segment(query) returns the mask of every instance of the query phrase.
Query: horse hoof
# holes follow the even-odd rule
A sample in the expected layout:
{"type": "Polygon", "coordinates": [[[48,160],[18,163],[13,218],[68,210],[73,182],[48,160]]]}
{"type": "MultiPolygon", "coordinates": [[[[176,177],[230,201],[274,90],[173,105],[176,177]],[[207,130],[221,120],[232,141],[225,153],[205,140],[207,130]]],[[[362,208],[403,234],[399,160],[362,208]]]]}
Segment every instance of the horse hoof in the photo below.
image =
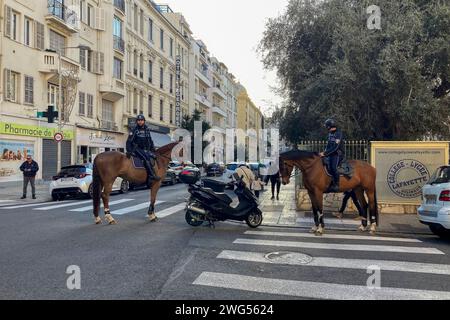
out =
{"type": "Polygon", "coordinates": [[[324,232],[324,228],[320,227],[318,228],[317,229],[315,233],[316,236],[322,236],[324,232]]]}
{"type": "Polygon", "coordinates": [[[100,217],[96,217],[95,220],[95,224],[98,225],[102,224],[102,221],[100,217]]]}
{"type": "Polygon", "coordinates": [[[377,227],[375,223],[373,223],[370,227],[370,234],[373,235],[376,233],[377,229],[377,227]]]}
{"type": "Polygon", "coordinates": [[[109,225],[116,225],[117,223],[113,217],[109,214],[106,214],[105,217],[105,219],[109,225]]]}
{"type": "Polygon", "coordinates": [[[359,232],[365,232],[367,229],[365,226],[361,225],[360,225],[358,229],[359,232]]]}
{"type": "Polygon", "coordinates": [[[154,214],[150,214],[149,217],[149,221],[152,222],[156,222],[158,219],[156,215],[154,214]]]}
{"type": "Polygon", "coordinates": [[[315,227],[315,226],[311,228],[310,233],[316,233],[318,229],[318,227],[315,227]]]}

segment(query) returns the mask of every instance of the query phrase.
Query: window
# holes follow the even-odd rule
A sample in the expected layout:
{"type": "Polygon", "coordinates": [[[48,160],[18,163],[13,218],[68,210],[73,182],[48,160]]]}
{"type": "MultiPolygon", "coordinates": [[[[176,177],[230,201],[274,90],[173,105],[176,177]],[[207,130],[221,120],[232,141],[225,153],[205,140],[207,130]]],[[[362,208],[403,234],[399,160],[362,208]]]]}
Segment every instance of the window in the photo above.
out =
{"type": "Polygon", "coordinates": [[[149,21],[148,37],[149,42],[153,42],[153,21],[150,17],[148,23],[149,21]]]}
{"type": "Polygon", "coordinates": [[[29,76],[25,76],[25,88],[24,103],[29,104],[33,104],[34,102],[34,81],[33,77],[29,76]]]}
{"type": "Polygon", "coordinates": [[[138,31],[138,17],[139,11],[138,13],[138,8],[137,4],[134,4],[134,30],[138,31]]]}
{"type": "Polygon", "coordinates": [[[134,68],[133,72],[135,76],[137,76],[138,60],[137,62],[138,58],[138,55],[136,49],[134,52],[134,68]]]}
{"type": "Polygon", "coordinates": [[[18,27],[19,19],[19,15],[17,12],[13,11],[12,11],[11,30],[11,39],[18,41],[19,41],[18,27]]]}
{"type": "Polygon", "coordinates": [[[170,38],[170,57],[173,57],[173,40],[174,39],[170,38]]]}
{"type": "Polygon", "coordinates": [[[164,30],[162,29],[160,29],[160,47],[163,52],[164,50],[164,30]]]}
{"type": "Polygon", "coordinates": [[[24,28],[24,44],[27,46],[31,46],[32,44],[31,38],[32,30],[32,20],[31,20],[27,18],[25,19],[24,28]]]}
{"type": "Polygon", "coordinates": [[[170,74],[170,92],[172,95],[173,91],[173,74],[170,74]]]}
{"type": "Polygon", "coordinates": [[[153,63],[150,59],[148,65],[148,82],[151,83],[153,82],[153,63]]]}
{"type": "Polygon", "coordinates": [[[85,116],[85,97],[86,97],[85,93],[81,92],[79,92],[79,115],[85,116]]]}
{"type": "Polygon", "coordinates": [[[143,79],[144,69],[144,58],[142,53],[140,56],[140,78],[143,79]]]}
{"type": "Polygon", "coordinates": [[[153,99],[152,95],[148,95],[148,114],[149,118],[152,118],[153,116],[153,99]]]}
{"type": "Polygon", "coordinates": [[[164,89],[164,70],[161,66],[160,71],[160,88],[163,89],[164,89]]]}
{"type": "Polygon", "coordinates": [[[164,101],[162,100],[160,100],[160,121],[164,121],[164,115],[163,113],[164,109],[163,111],[164,105],[164,101]]]}
{"type": "Polygon", "coordinates": [[[59,90],[58,86],[50,83],[48,83],[47,92],[47,101],[48,105],[53,105],[56,109],[59,105],[58,103],[59,95],[58,97],[59,91],[59,90]]]}
{"type": "Polygon", "coordinates": [[[80,21],[84,22],[84,12],[85,2],[84,0],[80,0],[80,6],[79,10],[80,14],[80,21]]]}
{"type": "Polygon", "coordinates": [[[139,25],[140,29],[140,33],[143,37],[144,33],[144,12],[141,8],[140,13],[140,23],[139,25]]]}
{"type": "Polygon", "coordinates": [[[4,70],[6,82],[5,83],[5,99],[14,102],[18,102],[19,98],[18,95],[19,89],[18,91],[19,85],[19,74],[10,70],[6,69],[4,70]]]}
{"type": "Polygon", "coordinates": [[[143,91],[141,91],[139,97],[140,97],[139,102],[139,114],[143,114],[144,111],[143,106],[144,100],[144,96],[143,91]]]}
{"type": "Polygon", "coordinates": [[[114,15],[113,24],[113,35],[118,38],[122,39],[122,20],[115,16],[114,15]]]}
{"type": "Polygon", "coordinates": [[[80,49],[79,52],[80,57],[79,60],[81,68],[85,70],[86,68],[86,50],[82,49],[80,49]]]}
{"type": "MultiPolygon", "coordinates": [[[[106,100],[102,100],[102,120],[108,124],[113,124],[114,122],[113,102],[106,100]]],[[[106,126],[110,129],[112,129],[113,126],[109,125],[106,126]]]]}
{"type": "Polygon", "coordinates": [[[123,63],[120,59],[114,58],[113,73],[113,77],[117,79],[122,79],[122,69],[123,63]]]}
{"type": "Polygon", "coordinates": [[[66,38],[58,33],[57,33],[52,30],[50,30],[50,49],[54,50],[64,56],[65,56],[65,51],[64,46],[65,48],[65,42],[66,38]]]}
{"type": "Polygon", "coordinates": [[[173,104],[170,104],[170,124],[173,124],[173,104]]]}
{"type": "Polygon", "coordinates": [[[44,25],[36,21],[33,22],[35,22],[34,26],[35,24],[34,32],[35,30],[35,48],[37,48],[41,50],[44,50],[45,46],[45,29],[44,25]]]}
{"type": "Polygon", "coordinates": [[[91,118],[93,118],[93,112],[94,96],[90,94],[87,94],[87,116],[91,118]]]}
{"type": "Polygon", "coordinates": [[[137,114],[138,108],[138,94],[137,89],[134,89],[133,98],[133,114],[137,114]]]}
{"type": "Polygon", "coordinates": [[[88,5],[87,18],[87,23],[89,26],[93,26],[93,25],[94,13],[93,15],[94,8],[90,5],[88,5]]]}

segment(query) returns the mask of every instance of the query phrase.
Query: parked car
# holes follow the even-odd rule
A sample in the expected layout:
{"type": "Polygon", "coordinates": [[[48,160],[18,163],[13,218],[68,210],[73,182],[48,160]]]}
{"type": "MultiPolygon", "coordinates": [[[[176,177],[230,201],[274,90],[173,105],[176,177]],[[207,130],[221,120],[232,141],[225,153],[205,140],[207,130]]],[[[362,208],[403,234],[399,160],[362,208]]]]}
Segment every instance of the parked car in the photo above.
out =
{"type": "Polygon", "coordinates": [[[422,189],[422,203],[418,210],[419,221],[424,224],[429,226],[430,230],[435,234],[441,237],[450,238],[450,166],[443,166],[438,168],[429,181],[422,189]]]}
{"type": "Polygon", "coordinates": [[[257,163],[246,163],[255,175],[256,176],[261,177],[259,178],[263,181],[265,180],[267,168],[265,164],[255,162],[257,163]]]}
{"type": "MultiPolygon", "coordinates": [[[[166,175],[163,180],[163,184],[175,185],[178,181],[178,179],[177,175],[175,171],[169,168],[168,169],[166,175]]],[[[132,183],[130,181],[130,190],[134,190],[148,188],[146,182],[140,184],[132,183]]]]}
{"type": "Polygon", "coordinates": [[[206,175],[209,177],[215,177],[222,176],[224,172],[224,168],[221,164],[217,163],[213,163],[208,165],[206,171],[206,175]]]}
{"type": "Polygon", "coordinates": [[[183,164],[178,161],[171,161],[169,164],[169,168],[175,172],[178,181],[179,175],[184,168],[183,164]]]}
{"type": "MultiPolygon", "coordinates": [[[[67,196],[75,197],[78,196],[87,196],[92,197],[93,190],[92,179],[92,170],[82,165],[75,165],[73,166],[68,166],[61,168],[61,171],[57,175],[53,177],[53,181],[50,183],[49,192],[53,200],[53,201],[62,200],[67,196]]],[[[113,184],[113,191],[118,191],[121,193],[127,193],[129,190],[129,182],[118,177],[113,184]]]]}

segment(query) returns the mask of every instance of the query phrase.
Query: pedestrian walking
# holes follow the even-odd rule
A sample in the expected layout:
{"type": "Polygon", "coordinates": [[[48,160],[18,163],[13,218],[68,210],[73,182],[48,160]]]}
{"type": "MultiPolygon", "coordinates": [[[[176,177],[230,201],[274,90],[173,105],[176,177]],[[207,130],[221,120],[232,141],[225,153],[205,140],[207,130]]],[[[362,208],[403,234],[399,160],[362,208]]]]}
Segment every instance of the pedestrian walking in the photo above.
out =
{"type": "Polygon", "coordinates": [[[361,217],[364,217],[364,214],[363,210],[360,205],[356,195],[354,191],[353,190],[349,190],[345,192],[344,191],[344,196],[341,207],[337,213],[333,213],[334,216],[340,219],[344,218],[343,217],[343,214],[347,206],[348,200],[351,198],[361,217]]]}
{"type": "MultiPolygon", "coordinates": [[[[276,187],[277,194],[276,199],[279,200],[279,196],[281,184],[280,173],[278,170],[276,173],[271,175],[267,175],[265,179],[265,184],[267,187],[269,180],[271,183],[271,191],[272,195],[271,200],[274,200],[275,198],[275,189],[276,187]]],[[[272,166],[272,162],[268,165],[272,166]]]]}
{"type": "Polygon", "coordinates": [[[39,167],[37,163],[32,159],[31,155],[27,155],[26,160],[19,168],[23,173],[24,178],[23,179],[23,195],[20,199],[25,199],[26,198],[28,182],[29,183],[31,184],[32,192],[32,198],[36,200],[35,183],[35,177],[38,171],[39,171],[39,167]]]}

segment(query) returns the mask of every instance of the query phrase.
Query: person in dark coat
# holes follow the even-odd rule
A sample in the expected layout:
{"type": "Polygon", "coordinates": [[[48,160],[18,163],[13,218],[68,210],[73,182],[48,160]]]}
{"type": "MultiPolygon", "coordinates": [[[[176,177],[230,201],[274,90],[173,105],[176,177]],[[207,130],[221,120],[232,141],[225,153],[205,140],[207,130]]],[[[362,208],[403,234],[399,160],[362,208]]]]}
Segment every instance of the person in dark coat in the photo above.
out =
{"type": "Polygon", "coordinates": [[[39,169],[38,163],[34,161],[30,155],[27,155],[26,160],[19,168],[23,173],[24,178],[23,179],[23,195],[20,199],[25,199],[26,198],[28,182],[29,183],[31,184],[32,192],[32,199],[36,199],[35,181],[35,177],[39,169]]]}

